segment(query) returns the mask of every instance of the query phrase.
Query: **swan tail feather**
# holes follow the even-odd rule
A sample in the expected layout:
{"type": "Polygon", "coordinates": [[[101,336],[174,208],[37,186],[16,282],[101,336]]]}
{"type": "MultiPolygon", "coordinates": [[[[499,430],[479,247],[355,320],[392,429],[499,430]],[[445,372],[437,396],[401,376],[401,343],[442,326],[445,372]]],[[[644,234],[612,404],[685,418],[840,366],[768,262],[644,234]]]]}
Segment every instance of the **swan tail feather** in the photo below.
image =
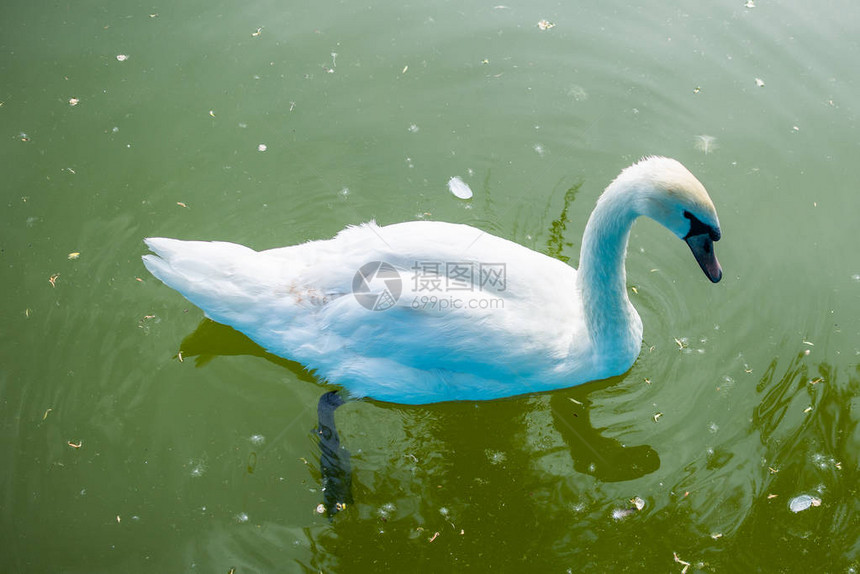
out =
{"type": "Polygon", "coordinates": [[[212,319],[235,326],[253,318],[247,316],[252,308],[262,312],[259,305],[278,285],[278,267],[270,259],[247,247],[225,242],[185,241],[166,238],[147,238],[145,243],[153,253],[142,256],[144,265],[151,274],[199,307],[212,319]]]}

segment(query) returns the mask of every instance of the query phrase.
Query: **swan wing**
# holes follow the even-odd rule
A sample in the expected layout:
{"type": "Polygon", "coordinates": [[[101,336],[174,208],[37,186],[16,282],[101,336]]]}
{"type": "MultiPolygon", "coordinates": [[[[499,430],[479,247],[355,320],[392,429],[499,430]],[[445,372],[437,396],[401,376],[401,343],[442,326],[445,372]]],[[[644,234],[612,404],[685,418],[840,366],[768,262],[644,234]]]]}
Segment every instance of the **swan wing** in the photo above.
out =
{"type": "Polygon", "coordinates": [[[379,397],[387,391],[404,403],[403,385],[424,386],[415,393],[458,399],[457,386],[546,375],[547,366],[565,366],[573,338],[584,329],[574,270],[564,263],[467,225],[419,221],[379,227],[374,222],[347,228],[332,239],[258,252],[235,244],[219,242],[185,242],[159,238],[146,240],[154,254],[143,257],[148,270],[203,310],[211,318],[242,331],[270,352],[300,361],[318,374],[359,394],[379,397]],[[439,385],[451,387],[441,393],[439,385]]]}

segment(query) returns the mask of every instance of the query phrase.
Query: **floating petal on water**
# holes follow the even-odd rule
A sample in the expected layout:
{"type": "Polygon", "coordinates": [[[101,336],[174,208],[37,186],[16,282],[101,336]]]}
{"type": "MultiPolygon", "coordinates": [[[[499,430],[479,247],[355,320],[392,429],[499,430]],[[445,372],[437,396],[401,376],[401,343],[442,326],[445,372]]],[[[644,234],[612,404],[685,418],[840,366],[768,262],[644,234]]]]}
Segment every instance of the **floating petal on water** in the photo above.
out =
{"type": "Polygon", "coordinates": [[[468,199],[472,197],[473,193],[469,186],[459,177],[455,176],[448,181],[448,187],[450,192],[457,197],[461,199],[468,199]]]}
{"type": "Polygon", "coordinates": [[[821,499],[810,495],[803,494],[793,498],[789,502],[789,507],[792,512],[797,513],[808,509],[814,506],[816,507],[821,505],[821,499]]]}

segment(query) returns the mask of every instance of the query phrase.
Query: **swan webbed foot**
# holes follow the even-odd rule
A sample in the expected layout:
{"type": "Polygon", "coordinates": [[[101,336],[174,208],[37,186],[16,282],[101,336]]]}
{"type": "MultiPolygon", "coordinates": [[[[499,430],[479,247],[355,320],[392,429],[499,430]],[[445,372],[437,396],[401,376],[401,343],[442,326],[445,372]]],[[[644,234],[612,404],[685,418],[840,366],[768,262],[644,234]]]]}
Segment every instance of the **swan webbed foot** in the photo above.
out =
{"type": "Polygon", "coordinates": [[[326,515],[331,519],[337,513],[343,510],[353,502],[351,490],[351,470],[350,453],[340,446],[340,439],[335,425],[334,411],[345,402],[336,390],[323,394],[318,403],[318,425],[316,431],[319,437],[320,455],[320,467],[323,499],[326,515]]]}

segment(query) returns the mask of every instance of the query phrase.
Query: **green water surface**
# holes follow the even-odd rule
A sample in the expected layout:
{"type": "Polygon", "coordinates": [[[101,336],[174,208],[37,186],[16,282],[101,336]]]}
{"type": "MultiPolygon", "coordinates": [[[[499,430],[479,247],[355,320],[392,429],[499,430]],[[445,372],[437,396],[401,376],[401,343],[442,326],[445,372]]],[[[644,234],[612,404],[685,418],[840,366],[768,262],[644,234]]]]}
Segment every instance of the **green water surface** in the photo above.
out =
{"type": "Polygon", "coordinates": [[[847,0],[716,2],[315,2],[31,2],[8,0],[0,6],[0,279],[0,569],[6,572],[813,572],[856,573],[860,567],[858,452],[860,445],[860,251],[857,236],[860,170],[860,6],[847,0]],[[425,219],[464,222],[578,265],[581,232],[598,194],[622,168],[649,153],[676,157],[703,181],[718,207],[724,237],[716,246],[725,274],[718,286],[707,282],[684,244],[653,222],[637,222],[631,237],[627,280],[646,329],[642,355],[627,375],[562,391],[495,401],[407,407],[365,400],[348,403],[336,413],[342,441],[352,454],[354,504],[331,521],[322,516],[315,402],[329,386],[214,323],[143,269],[144,236],[235,241],[259,249],[330,237],[347,224],[425,219]],[[445,184],[458,175],[475,191],[472,200],[456,199],[445,184]],[[811,495],[820,504],[792,513],[791,499],[811,495]]]}

